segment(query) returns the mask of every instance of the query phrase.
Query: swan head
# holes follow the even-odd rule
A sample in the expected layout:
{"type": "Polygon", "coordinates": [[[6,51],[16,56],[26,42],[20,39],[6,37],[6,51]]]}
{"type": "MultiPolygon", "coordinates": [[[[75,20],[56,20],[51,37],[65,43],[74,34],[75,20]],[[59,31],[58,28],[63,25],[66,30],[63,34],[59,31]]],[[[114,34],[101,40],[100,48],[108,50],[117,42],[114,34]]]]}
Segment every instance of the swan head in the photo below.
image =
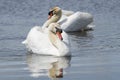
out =
{"type": "Polygon", "coordinates": [[[48,13],[48,19],[44,24],[42,28],[45,29],[43,28],[48,28],[48,27],[51,23],[55,23],[56,22],[60,19],[62,15],[62,11],[61,8],[57,7],[53,7],[53,9],[52,7],[48,13]]]}
{"type": "Polygon", "coordinates": [[[53,7],[53,9],[52,7],[48,13],[48,19],[52,18],[53,15],[59,15],[61,17],[62,12],[61,8],[57,7],[53,7]]]}
{"type": "Polygon", "coordinates": [[[57,23],[51,23],[48,28],[50,32],[54,34],[61,40],[63,40],[63,38],[61,34],[62,32],[62,30],[59,24],[57,23]]]}

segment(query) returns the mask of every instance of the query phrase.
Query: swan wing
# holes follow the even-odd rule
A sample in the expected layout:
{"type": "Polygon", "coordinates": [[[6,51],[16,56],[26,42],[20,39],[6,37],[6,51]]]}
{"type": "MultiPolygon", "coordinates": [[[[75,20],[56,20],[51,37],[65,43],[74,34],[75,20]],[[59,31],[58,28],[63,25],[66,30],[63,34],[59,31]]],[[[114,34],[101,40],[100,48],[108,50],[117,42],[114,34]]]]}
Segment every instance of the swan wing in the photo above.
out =
{"type": "Polygon", "coordinates": [[[44,32],[41,28],[41,27],[36,26],[32,28],[28,34],[26,41],[25,39],[27,47],[35,53],[42,52],[40,51],[45,52],[49,47],[50,49],[50,43],[46,32],[45,34],[44,32]]]}
{"type": "Polygon", "coordinates": [[[57,22],[61,25],[66,22],[68,17],[74,14],[74,12],[73,11],[63,10],[62,9],[62,14],[61,19],[57,22]]]}
{"type": "MultiPolygon", "coordinates": [[[[25,41],[26,43],[25,44],[29,51],[30,51],[34,53],[46,55],[56,55],[58,53],[57,49],[53,46],[48,37],[48,32],[47,31],[43,31],[43,29],[41,27],[37,26],[36,26],[32,28],[28,34],[27,39],[25,41]]],[[[45,30],[47,30],[46,28],[45,30]]]]}
{"type": "Polygon", "coordinates": [[[83,12],[77,12],[68,17],[63,17],[60,22],[61,26],[61,28],[67,32],[74,31],[78,31],[87,27],[87,25],[91,23],[92,21],[93,23],[93,18],[91,14],[83,12]]]}

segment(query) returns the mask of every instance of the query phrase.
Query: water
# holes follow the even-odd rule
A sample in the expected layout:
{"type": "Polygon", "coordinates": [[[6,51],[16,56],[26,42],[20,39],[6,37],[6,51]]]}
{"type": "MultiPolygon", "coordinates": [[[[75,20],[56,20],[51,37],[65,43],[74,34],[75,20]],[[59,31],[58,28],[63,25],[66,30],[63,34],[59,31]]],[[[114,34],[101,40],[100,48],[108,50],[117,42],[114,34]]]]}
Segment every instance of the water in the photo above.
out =
{"type": "Polygon", "coordinates": [[[56,80],[55,76],[60,78],[56,79],[65,80],[119,80],[120,68],[120,30],[119,32],[120,18],[119,16],[120,12],[120,1],[118,0],[75,0],[77,1],[69,0],[70,1],[64,0],[49,0],[51,1],[46,0],[42,1],[38,0],[32,1],[34,0],[0,0],[0,80],[52,80],[56,80]],[[63,9],[71,10],[76,11],[83,11],[91,13],[94,17],[94,23],[96,26],[93,31],[92,31],[85,33],[75,32],[77,33],[69,33],[70,38],[72,47],[72,57],[62,57],[42,56],[35,54],[29,54],[21,43],[25,38],[27,34],[32,27],[36,25],[42,25],[45,21],[47,18],[47,13],[50,7],[56,6],[57,5],[63,9]],[[56,75],[54,74],[56,71],[56,75]]]}

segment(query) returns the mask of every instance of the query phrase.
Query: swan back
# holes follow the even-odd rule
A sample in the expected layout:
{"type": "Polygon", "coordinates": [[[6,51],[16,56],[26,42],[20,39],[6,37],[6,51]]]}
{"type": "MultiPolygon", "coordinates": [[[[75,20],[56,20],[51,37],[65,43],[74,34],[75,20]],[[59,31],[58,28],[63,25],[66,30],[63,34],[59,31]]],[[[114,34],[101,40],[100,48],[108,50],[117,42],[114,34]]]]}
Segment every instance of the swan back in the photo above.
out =
{"type": "Polygon", "coordinates": [[[62,19],[58,22],[61,24],[61,28],[67,32],[74,31],[78,31],[82,29],[85,29],[89,23],[90,24],[92,21],[93,23],[93,16],[91,14],[83,12],[77,12],[68,17],[64,17],[63,15],[62,19]]]}

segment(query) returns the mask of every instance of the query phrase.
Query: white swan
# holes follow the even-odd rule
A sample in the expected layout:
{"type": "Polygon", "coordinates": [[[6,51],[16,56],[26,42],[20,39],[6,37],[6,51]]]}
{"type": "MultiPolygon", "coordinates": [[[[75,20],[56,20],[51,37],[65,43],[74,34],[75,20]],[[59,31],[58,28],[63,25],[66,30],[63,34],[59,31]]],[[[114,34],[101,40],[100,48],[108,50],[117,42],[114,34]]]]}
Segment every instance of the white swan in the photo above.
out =
{"type": "Polygon", "coordinates": [[[27,60],[26,58],[28,66],[31,73],[31,76],[36,77],[45,76],[49,76],[51,78],[56,78],[62,76],[60,77],[65,76],[62,74],[65,74],[65,70],[64,72],[63,69],[67,68],[71,65],[70,64],[71,57],[61,57],[47,56],[40,56],[42,55],[28,53],[27,56],[27,60]]]}
{"type": "Polygon", "coordinates": [[[22,42],[24,43],[22,44],[25,44],[29,51],[33,52],[34,53],[46,55],[62,56],[69,56],[70,54],[70,45],[69,41],[68,36],[65,32],[60,29],[60,25],[56,23],[51,23],[48,28],[47,28],[43,31],[41,27],[37,27],[37,26],[32,28],[29,33],[26,40],[22,42]]]}
{"type": "Polygon", "coordinates": [[[55,8],[50,9],[48,20],[46,21],[43,27],[43,28],[48,27],[50,23],[54,22],[58,22],[61,26],[62,29],[67,32],[77,31],[87,29],[89,29],[88,25],[93,22],[93,16],[91,14],[83,12],[76,12],[64,10],[60,10],[62,9],[58,7],[53,7],[55,8]]]}

